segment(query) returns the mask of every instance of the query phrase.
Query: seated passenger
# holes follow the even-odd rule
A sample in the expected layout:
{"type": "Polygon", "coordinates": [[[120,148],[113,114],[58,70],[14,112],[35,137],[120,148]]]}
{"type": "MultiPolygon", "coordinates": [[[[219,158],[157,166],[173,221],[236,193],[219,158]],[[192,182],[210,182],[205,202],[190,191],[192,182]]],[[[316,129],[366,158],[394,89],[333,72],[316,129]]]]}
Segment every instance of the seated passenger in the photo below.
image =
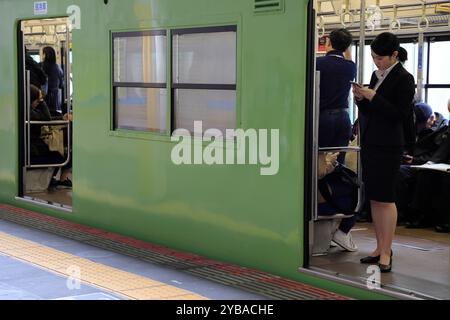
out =
{"type": "MultiPolygon", "coordinates": [[[[419,170],[417,174],[416,184],[415,184],[412,195],[412,200],[409,206],[409,220],[406,225],[407,228],[417,228],[433,226],[437,232],[449,232],[450,211],[448,201],[450,197],[450,173],[432,170],[419,170]]],[[[437,151],[430,161],[437,163],[445,163],[450,164],[450,138],[448,138],[437,151]]],[[[450,135],[450,129],[447,134],[450,135]]]]}
{"type": "Polygon", "coordinates": [[[404,163],[401,167],[398,181],[396,186],[397,192],[396,203],[398,210],[398,225],[406,222],[409,226],[415,215],[410,207],[417,181],[417,171],[409,165],[422,165],[429,161],[447,138],[447,133],[448,127],[441,124],[440,129],[435,129],[436,125],[436,116],[431,107],[425,103],[416,103],[414,107],[414,111],[416,119],[416,141],[410,154],[404,156],[404,163]]]}
{"type": "Polygon", "coordinates": [[[434,131],[438,130],[443,127],[448,125],[449,123],[448,119],[445,118],[441,113],[435,112],[434,113],[434,123],[431,128],[434,131]]]}
{"type": "MultiPolygon", "coordinates": [[[[30,159],[32,165],[59,164],[64,163],[65,159],[59,152],[50,150],[47,144],[41,137],[41,129],[43,125],[38,125],[31,125],[30,132],[30,159]]],[[[48,108],[43,98],[43,95],[40,89],[33,85],[30,85],[30,99],[31,103],[30,116],[30,121],[53,121],[48,108]]],[[[67,173],[65,173],[68,166],[65,166],[61,175],[61,180],[56,183],[67,186],[71,186],[71,182],[67,178],[67,173]]]]}
{"type": "MultiPolygon", "coordinates": [[[[50,151],[47,144],[41,139],[41,131],[42,125],[31,125],[30,132],[30,156],[32,165],[45,164],[52,164],[63,163],[64,159],[60,153],[54,151],[50,151]]],[[[52,119],[48,108],[43,98],[43,95],[40,89],[33,85],[30,85],[30,99],[31,103],[30,116],[30,121],[51,121],[52,119]]]]}
{"type": "MultiPolygon", "coordinates": [[[[343,218],[339,224],[338,228],[333,232],[332,237],[332,243],[330,243],[331,246],[335,246],[337,245],[347,251],[353,252],[358,250],[357,246],[354,242],[351,234],[351,230],[356,222],[356,216],[351,216],[353,217],[343,218]]],[[[318,178],[320,179],[333,171],[337,164],[337,160],[339,153],[335,153],[333,154],[329,153],[325,154],[320,152],[318,163],[319,161],[318,170],[318,178]]],[[[326,202],[319,190],[318,193],[318,204],[319,216],[323,210],[326,213],[322,215],[327,215],[330,209],[334,212],[335,209],[331,208],[326,202]]]]}
{"type": "Polygon", "coordinates": [[[434,131],[438,130],[443,127],[448,125],[448,121],[442,114],[437,112],[433,112],[431,106],[423,102],[415,104],[414,109],[416,119],[416,132],[419,139],[425,136],[434,131]]]}
{"type": "MultiPolygon", "coordinates": [[[[450,190],[441,190],[441,184],[445,182],[447,173],[439,172],[418,170],[407,165],[402,165],[400,169],[400,175],[397,187],[397,204],[400,214],[399,220],[405,220],[407,228],[416,228],[425,227],[433,225],[446,225],[442,222],[442,218],[435,218],[443,215],[441,211],[448,212],[448,208],[442,210],[443,206],[447,206],[447,200],[450,194],[443,195],[450,190]],[[442,195],[432,202],[433,197],[442,193],[442,195]],[[436,206],[441,209],[432,209],[436,206]]],[[[444,127],[424,138],[419,141],[415,151],[416,156],[408,160],[406,162],[420,165],[430,161],[436,163],[450,163],[450,127],[444,127]]]]}
{"type": "Polygon", "coordinates": [[[416,119],[416,135],[418,140],[432,132],[431,128],[433,125],[435,120],[433,111],[430,105],[423,102],[420,102],[414,105],[414,111],[416,119]]]}

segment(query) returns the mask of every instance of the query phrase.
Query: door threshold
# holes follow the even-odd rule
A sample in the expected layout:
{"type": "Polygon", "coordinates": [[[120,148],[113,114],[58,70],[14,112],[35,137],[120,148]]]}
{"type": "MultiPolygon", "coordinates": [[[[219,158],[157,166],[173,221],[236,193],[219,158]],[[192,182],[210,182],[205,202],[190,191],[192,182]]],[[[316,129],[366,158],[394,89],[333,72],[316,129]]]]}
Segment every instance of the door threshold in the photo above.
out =
{"type": "Polygon", "coordinates": [[[304,268],[302,267],[298,269],[299,272],[319,278],[328,280],[345,285],[378,293],[395,298],[406,300],[442,300],[439,298],[415,291],[403,288],[392,286],[387,285],[383,285],[379,288],[369,289],[366,282],[368,278],[358,278],[344,275],[340,273],[327,270],[318,267],[310,266],[312,267],[304,268]]]}
{"type": "Polygon", "coordinates": [[[63,211],[67,213],[72,213],[72,207],[65,205],[48,201],[31,197],[29,196],[24,196],[22,197],[15,197],[15,201],[16,200],[23,202],[34,204],[57,210],[63,211]]]}

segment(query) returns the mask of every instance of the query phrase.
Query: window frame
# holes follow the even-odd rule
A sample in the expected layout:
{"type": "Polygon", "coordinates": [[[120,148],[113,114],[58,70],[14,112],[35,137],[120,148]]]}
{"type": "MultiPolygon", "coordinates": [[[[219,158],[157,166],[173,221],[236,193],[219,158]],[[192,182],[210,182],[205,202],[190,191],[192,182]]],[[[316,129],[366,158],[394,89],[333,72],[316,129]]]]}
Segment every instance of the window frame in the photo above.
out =
{"type": "MultiPolygon", "coordinates": [[[[174,28],[170,30],[170,75],[170,111],[171,115],[170,120],[170,131],[172,136],[176,129],[175,94],[176,90],[180,89],[195,90],[211,90],[230,91],[234,91],[236,95],[235,116],[235,129],[240,127],[238,119],[238,100],[239,95],[238,91],[239,65],[239,45],[238,24],[224,24],[226,25],[198,27],[184,28],[174,28]],[[235,69],[236,76],[234,84],[208,84],[204,83],[200,84],[196,83],[176,83],[173,76],[174,58],[173,46],[174,42],[174,37],[178,35],[214,33],[219,33],[221,32],[234,32],[236,39],[236,62],[235,69]]],[[[225,132],[223,132],[223,137],[226,137],[225,132]]],[[[203,131],[207,130],[205,127],[203,131]]]]}
{"type": "Polygon", "coordinates": [[[428,104],[429,93],[429,89],[449,89],[450,91],[450,80],[449,83],[443,83],[437,84],[439,83],[430,84],[430,62],[431,48],[431,44],[437,42],[449,42],[450,44],[450,35],[446,35],[448,36],[430,36],[426,37],[427,49],[427,70],[424,87],[425,94],[424,95],[424,99],[428,104]]]}
{"type": "Polygon", "coordinates": [[[148,133],[159,135],[168,135],[171,129],[167,127],[167,120],[165,124],[165,130],[149,129],[145,130],[141,128],[121,128],[118,126],[117,105],[116,101],[117,97],[117,88],[138,88],[161,89],[166,89],[166,117],[169,116],[167,108],[167,100],[170,99],[169,88],[169,81],[167,72],[169,60],[167,52],[172,49],[168,45],[168,41],[170,34],[168,30],[160,28],[158,29],[150,30],[128,31],[112,31],[111,34],[111,77],[112,99],[112,114],[110,126],[112,132],[116,134],[121,131],[132,132],[137,134],[148,133]],[[114,44],[116,38],[139,37],[143,37],[145,36],[164,36],[166,43],[166,52],[164,56],[166,66],[165,69],[165,83],[141,82],[115,82],[115,60],[116,54],[114,44]]]}

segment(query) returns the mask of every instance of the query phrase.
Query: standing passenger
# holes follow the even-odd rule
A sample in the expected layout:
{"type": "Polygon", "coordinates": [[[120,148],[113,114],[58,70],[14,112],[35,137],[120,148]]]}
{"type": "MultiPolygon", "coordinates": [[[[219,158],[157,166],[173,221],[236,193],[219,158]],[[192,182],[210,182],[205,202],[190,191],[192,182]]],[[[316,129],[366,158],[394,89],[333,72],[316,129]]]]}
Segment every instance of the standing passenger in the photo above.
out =
{"type": "MultiPolygon", "coordinates": [[[[344,52],[348,51],[352,41],[352,36],[349,31],[342,29],[331,31],[326,43],[326,56],[317,58],[316,68],[320,73],[320,109],[319,132],[319,147],[339,147],[348,146],[351,136],[351,123],[348,111],[348,100],[351,86],[350,81],[355,80],[356,70],[356,66],[354,62],[344,58],[344,52]]],[[[345,153],[338,157],[338,162],[343,163],[345,158],[345,153]]]]}
{"type": "Polygon", "coordinates": [[[399,40],[394,34],[386,32],[377,36],[371,45],[373,59],[378,69],[373,73],[369,87],[363,87],[353,86],[353,91],[360,111],[361,139],[361,155],[363,178],[366,189],[366,195],[370,202],[377,243],[376,249],[368,256],[361,259],[361,263],[378,263],[380,268],[381,272],[390,272],[392,267],[392,243],[395,232],[397,217],[397,209],[395,203],[395,184],[401,161],[402,153],[405,142],[405,119],[411,118],[413,100],[415,92],[415,82],[413,76],[407,72],[397,60],[399,47],[399,40]]]}
{"type": "MultiPolygon", "coordinates": [[[[352,127],[348,111],[348,100],[351,86],[350,81],[354,81],[356,74],[356,66],[354,62],[350,60],[349,48],[352,42],[352,35],[347,29],[339,29],[331,32],[325,46],[327,51],[326,56],[317,58],[316,68],[320,73],[320,107],[319,130],[319,147],[345,147],[349,144],[352,133],[352,127]]],[[[341,247],[348,251],[356,251],[357,247],[352,238],[350,232],[356,221],[356,217],[344,218],[340,223],[338,229],[334,232],[333,241],[341,247]]],[[[345,153],[341,153],[337,159],[339,163],[344,163],[345,159],[345,153]]]]}
{"type": "Polygon", "coordinates": [[[48,77],[48,91],[46,97],[46,102],[52,115],[53,116],[61,114],[61,105],[62,101],[60,91],[63,87],[64,83],[64,75],[62,70],[56,62],[56,55],[55,50],[51,47],[45,47],[43,50],[43,69],[48,77]]]}
{"type": "Polygon", "coordinates": [[[25,49],[26,51],[25,60],[25,64],[26,70],[30,72],[30,84],[35,86],[39,89],[43,89],[47,84],[47,76],[39,64],[32,58],[27,49],[25,49]]]}
{"type": "Polygon", "coordinates": [[[404,65],[408,59],[408,53],[406,49],[402,47],[399,47],[398,56],[398,61],[404,65]]]}

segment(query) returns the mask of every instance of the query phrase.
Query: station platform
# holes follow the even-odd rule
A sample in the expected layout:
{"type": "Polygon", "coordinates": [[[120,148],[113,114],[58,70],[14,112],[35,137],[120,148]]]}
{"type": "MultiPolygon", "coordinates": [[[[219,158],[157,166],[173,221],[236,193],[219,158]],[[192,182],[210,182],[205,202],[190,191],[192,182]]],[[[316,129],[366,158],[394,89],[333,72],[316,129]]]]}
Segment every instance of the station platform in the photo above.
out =
{"type": "Polygon", "coordinates": [[[59,219],[16,207],[0,204],[0,300],[346,300],[350,298],[297,282],[259,271],[211,260],[206,258],[160,246],[59,219]]]}

